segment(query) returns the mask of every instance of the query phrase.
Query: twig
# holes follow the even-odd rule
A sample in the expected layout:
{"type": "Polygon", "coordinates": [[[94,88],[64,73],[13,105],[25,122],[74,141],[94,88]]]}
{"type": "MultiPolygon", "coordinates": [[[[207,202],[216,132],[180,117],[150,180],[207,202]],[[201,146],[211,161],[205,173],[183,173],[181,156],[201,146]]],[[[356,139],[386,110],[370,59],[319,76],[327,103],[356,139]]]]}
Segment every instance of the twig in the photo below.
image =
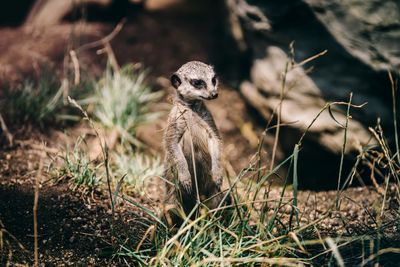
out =
{"type": "Polygon", "coordinates": [[[112,40],[122,29],[126,21],[126,19],[122,19],[116,26],[111,33],[99,40],[89,43],[83,45],[74,50],[78,53],[84,50],[86,50],[92,48],[93,48],[104,45],[112,40]]]}
{"type": "Polygon", "coordinates": [[[389,253],[395,253],[400,254],[400,249],[398,248],[392,247],[388,247],[390,248],[385,248],[380,250],[376,253],[371,255],[366,259],[363,260],[360,265],[361,266],[370,265],[368,264],[376,258],[384,254],[389,253]]]}
{"type": "Polygon", "coordinates": [[[33,213],[34,236],[34,266],[37,267],[39,266],[38,242],[38,226],[37,215],[38,211],[39,193],[39,180],[41,176],[43,165],[43,155],[41,155],[40,158],[39,166],[37,174],[35,178],[34,198],[33,213]]]}
{"type": "MultiPolygon", "coordinates": [[[[3,223],[1,219],[0,220],[0,233],[5,233],[12,239],[16,242],[20,249],[24,251],[24,253],[30,253],[16,237],[6,229],[4,224],[3,223]]],[[[0,238],[0,243],[1,243],[2,240],[0,238]]],[[[1,245],[0,245],[0,249],[1,249],[1,245]]]]}
{"type": "Polygon", "coordinates": [[[1,113],[0,114],[0,124],[1,128],[7,139],[7,142],[8,140],[10,146],[14,145],[13,144],[13,136],[8,129],[8,128],[5,122],[1,113]]]}
{"type": "Polygon", "coordinates": [[[309,62],[324,55],[329,51],[327,50],[325,50],[321,52],[302,61],[301,62],[294,65],[294,69],[296,67],[300,67],[309,62]]]}
{"type": "Polygon", "coordinates": [[[97,54],[106,53],[108,57],[109,62],[111,65],[113,69],[116,73],[119,73],[120,69],[120,67],[118,63],[117,62],[115,55],[109,42],[105,43],[104,44],[104,48],[97,51],[97,54]]]}
{"type": "Polygon", "coordinates": [[[56,154],[60,151],[56,148],[50,147],[44,146],[46,145],[41,145],[33,143],[32,144],[31,141],[16,140],[16,144],[23,146],[27,146],[35,150],[37,150],[41,152],[45,152],[51,154],[56,154]]]}
{"type": "Polygon", "coordinates": [[[70,50],[69,55],[70,53],[71,58],[74,68],[74,85],[79,85],[80,81],[80,68],[79,61],[77,57],[76,51],[74,50],[70,50]]]}

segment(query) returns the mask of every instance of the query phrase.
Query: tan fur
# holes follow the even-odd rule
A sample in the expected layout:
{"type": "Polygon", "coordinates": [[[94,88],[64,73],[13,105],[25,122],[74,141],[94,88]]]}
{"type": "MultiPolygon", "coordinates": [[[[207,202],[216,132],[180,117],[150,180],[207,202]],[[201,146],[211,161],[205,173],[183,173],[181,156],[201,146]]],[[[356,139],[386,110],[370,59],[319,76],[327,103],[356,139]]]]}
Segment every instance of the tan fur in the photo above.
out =
{"type": "Polygon", "coordinates": [[[221,165],[221,140],[217,129],[211,114],[203,103],[202,99],[207,98],[209,93],[215,95],[217,88],[217,83],[213,84],[211,80],[215,75],[213,69],[209,66],[200,62],[190,62],[186,64],[175,74],[179,76],[181,83],[177,86],[177,95],[168,119],[168,125],[164,135],[164,142],[166,155],[165,160],[165,170],[164,177],[172,183],[167,183],[167,192],[166,203],[175,206],[181,204],[186,214],[192,210],[196,203],[196,201],[200,201],[211,209],[218,207],[223,197],[223,194],[219,194],[222,183],[223,172],[221,165]],[[193,88],[189,82],[192,77],[205,80],[205,88],[201,89],[193,88]],[[183,68],[190,63],[189,67],[183,68]]]}

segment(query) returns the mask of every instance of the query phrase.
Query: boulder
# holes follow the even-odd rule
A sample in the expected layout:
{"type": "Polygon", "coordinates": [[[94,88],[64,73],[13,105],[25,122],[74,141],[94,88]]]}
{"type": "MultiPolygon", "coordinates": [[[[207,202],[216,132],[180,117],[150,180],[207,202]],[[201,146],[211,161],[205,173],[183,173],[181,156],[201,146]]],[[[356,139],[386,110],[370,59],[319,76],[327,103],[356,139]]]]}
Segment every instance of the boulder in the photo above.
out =
{"type": "MultiPolygon", "coordinates": [[[[345,103],[335,105],[321,113],[316,121],[312,122],[328,102],[348,102],[352,93],[352,104],[364,107],[351,107],[348,123],[345,156],[348,173],[354,161],[354,156],[364,145],[373,145],[375,141],[367,128],[375,126],[379,117],[389,140],[393,138],[392,92],[388,76],[388,71],[398,75],[400,71],[400,8],[399,1],[358,0],[340,1],[301,0],[285,1],[272,0],[267,1],[226,0],[232,35],[236,40],[240,49],[250,55],[251,62],[247,80],[242,82],[240,90],[247,101],[269,122],[279,111],[282,125],[280,145],[289,155],[302,134],[309,129],[304,141],[313,148],[301,150],[301,156],[314,172],[313,179],[324,176],[324,181],[331,181],[334,186],[337,182],[339,161],[342,150],[347,107],[345,103]],[[327,169],[333,166],[331,173],[327,173],[327,169]]],[[[307,184],[319,184],[314,181],[303,180],[302,186],[308,188],[307,184]]],[[[306,176],[311,174],[303,172],[306,176]]]]}

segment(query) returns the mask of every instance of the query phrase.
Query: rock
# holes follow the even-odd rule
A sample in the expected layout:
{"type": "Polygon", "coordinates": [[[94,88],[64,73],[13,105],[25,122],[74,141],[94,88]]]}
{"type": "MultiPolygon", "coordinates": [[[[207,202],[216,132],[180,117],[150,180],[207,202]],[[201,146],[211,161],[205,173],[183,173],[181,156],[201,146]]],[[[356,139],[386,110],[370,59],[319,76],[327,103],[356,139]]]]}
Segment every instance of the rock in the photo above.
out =
{"type": "Polygon", "coordinates": [[[354,162],[354,155],[358,154],[362,146],[376,143],[369,133],[368,127],[374,127],[380,117],[388,141],[393,140],[392,130],[393,117],[390,104],[392,99],[387,70],[400,74],[400,41],[400,16],[399,5],[390,0],[383,1],[373,0],[361,1],[353,0],[344,2],[340,1],[301,0],[287,1],[252,1],[252,6],[244,0],[227,0],[226,4],[230,15],[230,20],[233,37],[238,41],[238,46],[247,51],[251,62],[247,81],[243,81],[240,87],[241,92],[250,105],[254,106],[267,122],[280,109],[282,85],[284,84],[284,99],[281,109],[281,123],[285,124],[280,133],[280,145],[288,156],[293,152],[293,147],[308,128],[299,157],[299,166],[300,187],[323,188],[333,188],[338,178],[338,169],[343,143],[347,104],[333,106],[330,114],[327,110],[321,113],[318,119],[313,121],[327,102],[339,101],[348,102],[352,92],[352,104],[359,105],[368,103],[361,108],[351,107],[348,129],[343,177],[347,176],[354,162]],[[270,27],[254,27],[262,22],[270,27]],[[282,80],[287,66],[287,70],[285,84],[282,80]],[[321,55],[311,60],[307,60],[316,55],[321,55]]]}
{"type": "MultiPolygon", "coordinates": [[[[286,76],[285,95],[282,105],[282,121],[285,123],[290,123],[290,127],[294,127],[303,132],[311,125],[309,131],[315,135],[321,145],[325,146],[329,150],[339,154],[343,145],[343,126],[346,122],[346,116],[339,110],[334,108],[332,114],[338,122],[335,121],[326,109],[313,124],[313,121],[323,109],[326,103],[319,89],[312,79],[308,77],[303,68],[299,67],[295,67],[288,72],[286,76]]],[[[280,103],[280,93],[282,86],[282,73],[284,73],[286,64],[289,60],[284,52],[280,48],[273,46],[267,47],[266,58],[255,60],[251,72],[251,77],[252,83],[246,82],[242,83],[241,88],[241,92],[250,103],[260,111],[264,117],[269,118],[273,112],[278,110],[280,103]]],[[[370,139],[370,135],[361,123],[350,119],[348,127],[349,134],[346,149],[346,153],[359,149],[360,145],[366,145],[370,139]]]]}
{"type": "Polygon", "coordinates": [[[37,0],[34,4],[26,20],[25,24],[34,27],[45,27],[53,25],[60,23],[65,16],[70,13],[79,6],[85,6],[83,5],[93,4],[101,6],[107,6],[111,4],[113,0],[83,0],[76,2],[72,1],[58,0],[37,0]]]}
{"type": "Polygon", "coordinates": [[[399,1],[387,0],[383,1],[379,0],[370,0],[366,1],[350,0],[344,2],[337,0],[328,1],[316,0],[304,0],[312,9],[317,18],[322,22],[325,27],[346,50],[348,53],[361,60],[366,64],[376,70],[381,70],[385,71],[388,69],[399,72],[400,68],[399,40],[400,38],[400,12],[399,1]]]}

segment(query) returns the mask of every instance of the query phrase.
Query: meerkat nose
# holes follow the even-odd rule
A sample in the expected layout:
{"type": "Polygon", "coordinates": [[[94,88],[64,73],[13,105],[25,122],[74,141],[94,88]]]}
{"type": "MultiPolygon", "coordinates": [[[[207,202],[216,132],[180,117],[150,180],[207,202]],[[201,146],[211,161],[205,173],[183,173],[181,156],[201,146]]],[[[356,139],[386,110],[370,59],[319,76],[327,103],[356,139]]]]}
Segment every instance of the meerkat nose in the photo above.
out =
{"type": "Polygon", "coordinates": [[[214,99],[218,97],[218,92],[212,92],[211,95],[212,99],[214,99]]]}

